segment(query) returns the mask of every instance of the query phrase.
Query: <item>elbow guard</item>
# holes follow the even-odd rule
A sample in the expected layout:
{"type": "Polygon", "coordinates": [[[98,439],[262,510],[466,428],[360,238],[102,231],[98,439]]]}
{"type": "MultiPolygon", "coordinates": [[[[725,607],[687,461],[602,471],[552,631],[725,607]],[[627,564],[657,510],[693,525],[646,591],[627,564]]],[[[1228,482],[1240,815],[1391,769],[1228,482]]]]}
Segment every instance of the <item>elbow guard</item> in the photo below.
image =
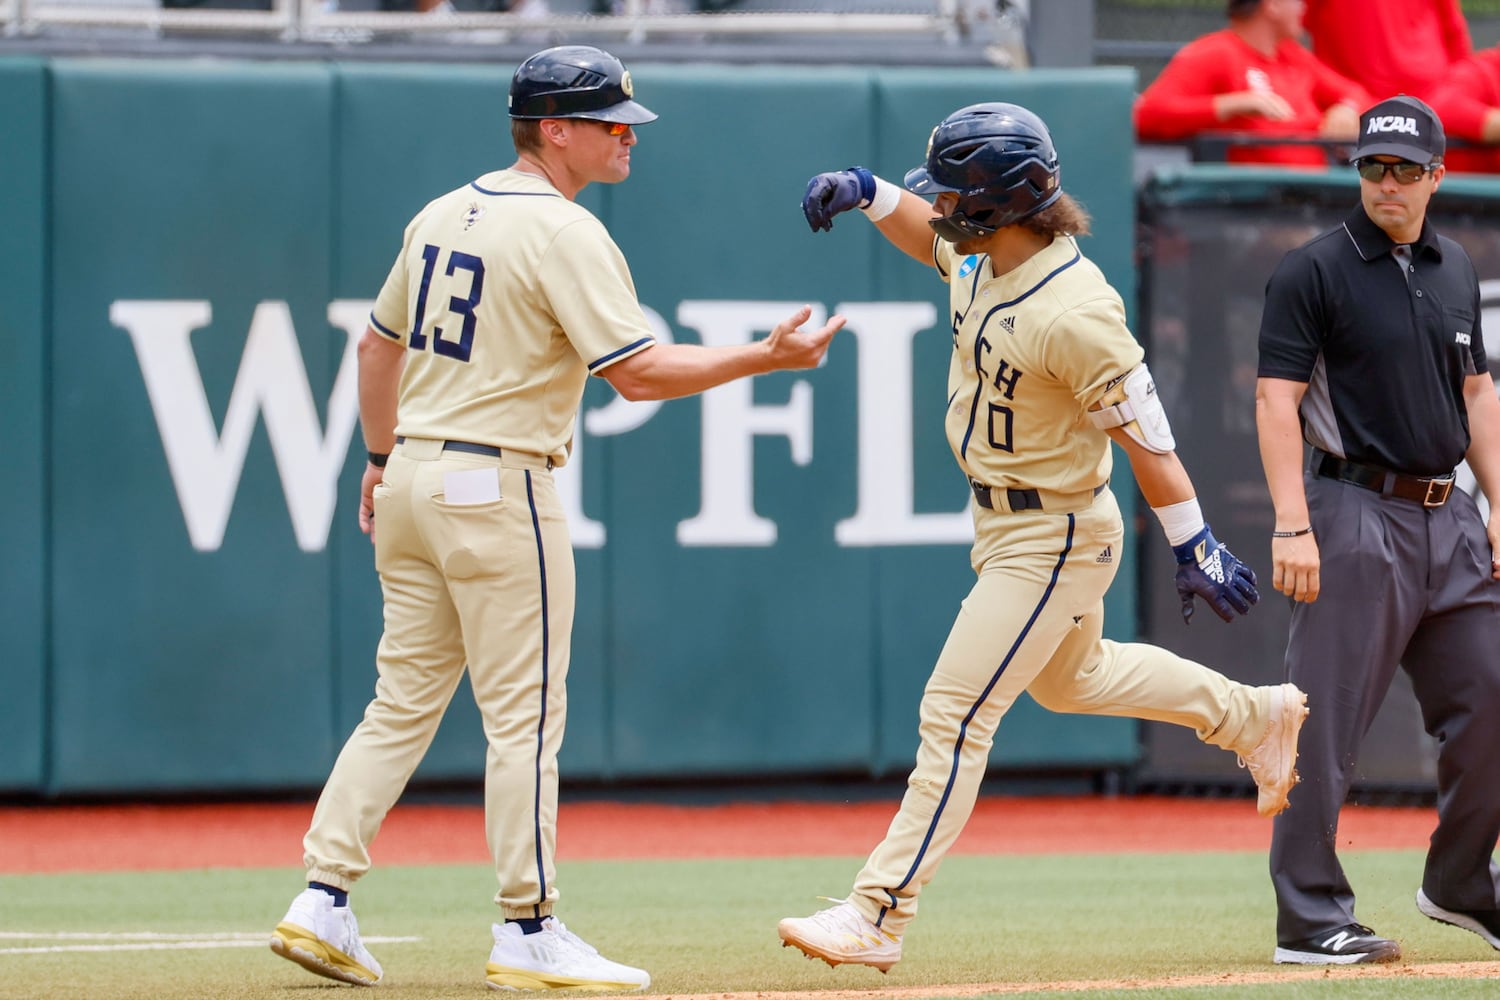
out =
{"type": "Polygon", "coordinates": [[[1163,454],[1175,451],[1175,442],[1168,419],[1147,366],[1143,363],[1109,388],[1099,402],[1098,407],[1089,411],[1087,415],[1093,426],[1104,430],[1119,427],[1133,440],[1152,453],[1163,454]]]}

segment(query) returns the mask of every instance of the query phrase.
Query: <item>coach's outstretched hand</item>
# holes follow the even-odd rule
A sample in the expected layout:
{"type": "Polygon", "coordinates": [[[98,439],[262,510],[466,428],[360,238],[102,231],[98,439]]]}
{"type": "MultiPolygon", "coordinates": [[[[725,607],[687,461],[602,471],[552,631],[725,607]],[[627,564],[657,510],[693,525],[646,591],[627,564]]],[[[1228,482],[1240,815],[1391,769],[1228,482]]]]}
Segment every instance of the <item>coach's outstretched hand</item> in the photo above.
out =
{"type": "Polygon", "coordinates": [[[831,230],[833,217],[851,209],[870,206],[875,194],[875,181],[872,172],[862,167],[852,167],[846,170],[816,174],[809,182],[802,201],[803,212],[813,232],[831,230]]]}
{"type": "Polygon", "coordinates": [[[847,319],[841,314],[832,315],[824,326],[815,331],[805,332],[800,327],[812,317],[811,306],[805,305],[776,326],[762,343],[767,350],[772,370],[794,370],[814,368],[821,365],[833,335],[845,325],[847,319]]]}
{"type": "Polygon", "coordinates": [[[1176,586],[1181,602],[1184,621],[1189,623],[1194,611],[1194,596],[1200,597],[1226,622],[1232,621],[1236,615],[1244,615],[1259,599],[1255,574],[1212,535],[1210,528],[1205,524],[1204,528],[1191,539],[1172,548],[1177,561],[1176,586]]]}

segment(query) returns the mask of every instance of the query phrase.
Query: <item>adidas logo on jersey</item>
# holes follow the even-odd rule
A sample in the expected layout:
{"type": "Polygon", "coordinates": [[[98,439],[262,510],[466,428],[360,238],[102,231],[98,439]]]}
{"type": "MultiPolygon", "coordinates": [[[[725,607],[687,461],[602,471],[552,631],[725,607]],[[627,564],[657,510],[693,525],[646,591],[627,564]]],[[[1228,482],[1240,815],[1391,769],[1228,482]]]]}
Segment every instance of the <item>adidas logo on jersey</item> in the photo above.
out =
{"type": "Polygon", "coordinates": [[[999,324],[1005,332],[1013,336],[1015,335],[1014,316],[1007,316],[1000,319],[999,324]]]}
{"type": "Polygon", "coordinates": [[[1112,562],[1112,546],[1106,545],[1100,554],[1096,557],[1096,563],[1103,564],[1108,564],[1112,562]]]}

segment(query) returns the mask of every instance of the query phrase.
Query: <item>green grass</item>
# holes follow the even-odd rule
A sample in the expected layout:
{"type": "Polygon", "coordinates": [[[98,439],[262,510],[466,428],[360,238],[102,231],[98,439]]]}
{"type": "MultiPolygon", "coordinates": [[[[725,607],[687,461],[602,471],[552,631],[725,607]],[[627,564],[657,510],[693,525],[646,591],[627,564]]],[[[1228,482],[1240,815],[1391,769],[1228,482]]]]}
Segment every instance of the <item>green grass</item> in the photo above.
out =
{"type": "MultiPolygon", "coordinates": [[[[822,905],[815,896],[845,894],[860,859],[574,863],[561,867],[559,917],[607,955],[652,971],[652,994],[906,988],[969,983],[1044,983],[1273,971],[1274,909],[1263,854],[1229,854],[950,858],[922,900],[923,913],[906,936],[904,960],[887,976],[863,967],[830,968],[779,946],[774,927],[779,917],[808,913],[822,905]]],[[[168,873],[0,876],[0,950],[74,943],[8,936],[18,932],[243,932],[266,937],[302,884],[298,870],[223,870],[168,873]]],[[[418,936],[421,941],[370,946],[387,970],[378,996],[435,998],[487,996],[482,980],[494,908],[492,874],[484,866],[378,867],[353,894],[364,936],[418,936]]],[[[256,942],[253,947],[0,955],[0,998],[316,998],[343,987],[309,975],[256,942]]],[[[1368,852],[1344,859],[1361,897],[1360,919],[1401,940],[1413,964],[1500,959],[1476,936],[1431,923],[1410,902],[1422,869],[1418,852],[1368,852]]],[[[1090,991],[1089,1000],[1164,995],[1173,998],[1411,997],[1456,998],[1500,995],[1496,981],[1382,979],[1332,982],[1304,981],[1218,988],[1090,991]]]]}

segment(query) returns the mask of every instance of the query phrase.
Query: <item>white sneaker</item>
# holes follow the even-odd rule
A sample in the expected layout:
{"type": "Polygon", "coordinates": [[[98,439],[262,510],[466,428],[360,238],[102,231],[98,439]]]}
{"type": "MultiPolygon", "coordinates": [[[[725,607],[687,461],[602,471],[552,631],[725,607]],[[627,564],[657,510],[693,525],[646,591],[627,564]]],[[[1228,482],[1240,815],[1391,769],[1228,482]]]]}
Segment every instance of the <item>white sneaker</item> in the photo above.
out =
{"type": "Polygon", "coordinates": [[[310,888],[300,893],[293,901],[286,915],[274,930],[270,943],[272,951],[316,974],[356,985],[375,986],[383,974],[380,964],[365,948],[360,940],[357,922],[351,907],[334,907],[332,895],[321,890],[310,888]]]}
{"type": "Polygon", "coordinates": [[[811,958],[821,958],[831,966],[845,963],[869,965],[885,973],[901,959],[901,941],[899,936],[877,926],[869,920],[851,903],[846,900],[805,918],[785,918],[779,922],[778,931],[784,946],[795,946],[811,958]]]}
{"type": "Polygon", "coordinates": [[[1287,683],[1270,689],[1269,709],[1270,723],[1260,742],[1247,754],[1238,757],[1240,766],[1247,768],[1258,787],[1257,810],[1261,816],[1269,817],[1277,815],[1287,807],[1290,790],[1300,779],[1295,768],[1298,738],[1303,723],[1309,713],[1306,703],[1306,695],[1293,684],[1287,683]]]}
{"type": "Polygon", "coordinates": [[[486,983],[492,989],[525,990],[579,989],[603,992],[639,991],[649,985],[650,977],[647,972],[606,959],[593,947],[571,932],[554,915],[544,918],[541,931],[526,935],[517,923],[492,925],[494,944],[486,970],[486,983]]]}

